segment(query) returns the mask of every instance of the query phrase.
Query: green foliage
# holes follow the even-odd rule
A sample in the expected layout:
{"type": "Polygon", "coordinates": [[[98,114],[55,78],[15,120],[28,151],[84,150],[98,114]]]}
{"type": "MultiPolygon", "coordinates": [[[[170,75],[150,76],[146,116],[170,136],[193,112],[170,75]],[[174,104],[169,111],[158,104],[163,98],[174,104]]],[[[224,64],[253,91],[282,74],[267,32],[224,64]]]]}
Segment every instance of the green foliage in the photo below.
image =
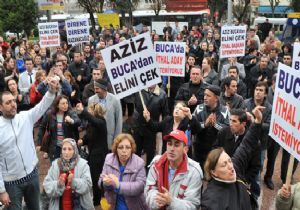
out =
{"type": "Polygon", "coordinates": [[[300,12],[300,7],[299,0],[291,0],[290,2],[290,6],[294,11],[295,12],[300,12]]]}
{"type": "Polygon", "coordinates": [[[36,26],[38,19],[38,8],[37,3],[33,0],[0,0],[0,21],[1,19],[0,26],[2,32],[8,31],[16,33],[20,33],[25,32],[27,36],[30,35],[31,30],[36,26]]]}

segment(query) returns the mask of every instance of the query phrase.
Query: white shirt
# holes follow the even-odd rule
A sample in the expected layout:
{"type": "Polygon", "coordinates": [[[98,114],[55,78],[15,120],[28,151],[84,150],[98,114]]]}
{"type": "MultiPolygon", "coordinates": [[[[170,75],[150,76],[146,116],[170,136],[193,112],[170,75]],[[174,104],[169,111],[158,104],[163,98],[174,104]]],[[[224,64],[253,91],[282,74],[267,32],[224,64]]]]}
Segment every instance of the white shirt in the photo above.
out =
{"type": "Polygon", "coordinates": [[[24,72],[20,74],[18,85],[19,89],[22,93],[28,93],[31,86],[35,81],[36,70],[34,68],[31,73],[32,84],[31,82],[30,84],[30,76],[27,70],[24,72]]]}

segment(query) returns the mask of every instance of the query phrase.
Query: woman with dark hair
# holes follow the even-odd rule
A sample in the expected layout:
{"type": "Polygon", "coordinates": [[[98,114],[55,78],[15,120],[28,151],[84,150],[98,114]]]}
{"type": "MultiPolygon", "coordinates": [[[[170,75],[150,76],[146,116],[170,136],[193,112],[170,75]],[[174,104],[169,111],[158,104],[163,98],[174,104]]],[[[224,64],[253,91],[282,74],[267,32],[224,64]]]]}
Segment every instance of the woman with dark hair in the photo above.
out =
{"type": "Polygon", "coordinates": [[[49,198],[49,205],[48,210],[76,210],[80,209],[91,210],[95,210],[92,201],[92,192],[91,194],[92,182],[89,167],[87,163],[84,159],[80,158],[75,140],[70,138],[62,140],[61,149],[61,154],[59,158],[54,161],[47,174],[44,180],[43,185],[45,192],[49,198]]]}
{"type": "Polygon", "coordinates": [[[71,94],[69,98],[70,98],[70,100],[72,107],[75,107],[77,103],[79,103],[81,100],[81,92],[79,88],[79,86],[76,82],[74,78],[70,72],[69,71],[65,71],[64,74],[65,79],[69,82],[72,88],[72,90],[71,94]]]}
{"type": "Polygon", "coordinates": [[[253,114],[255,117],[254,123],[250,127],[242,142],[235,152],[232,158],[225,152],[223,148],[219,148],[212,150],[208,155],[204,167],[205,175],[208,182],[207,188],[204,192],[201,199],[201,210],[224,210],[228,209],[233,210],[250,210],[257,204],[251,197],[248,191],[246,183],[242,180],[245,176],[246,169],[254,151],[256,150],[260,136],[261,130],[262,113],[263,107],[259,106],[253,110],[253,114]]]}
{"type": "MultiPolygon", "coordinates": [[[[174,108],[172,116],[168,116],[163,120],[159,122],[155,122],[151,120],[149,111],[148,110],[144,110],[144,117],[148,127],[152,130],[156,132],[162,132],[163,137],[164,136],[170,133],[171,131],[176,130],[181,130],[185,132],[188,138],[188,146],[190,147],[192,144],[191,134],[196,134],[199,130],[199,124],[195,118],[192,115],[189,108],[187,106],[183,101],[177,101],[174,107],[174,108]]],[[[162,153],[166,152],[166,141],[163,141],[162,153]]],[[[191,151],[190,149],[189,151],[190,153],[187,155],[191,155],[191,151]]]]}
{"type": "Polygon", "coordinates": [[[95,208],[97,208],[100,204],[101,196],[101,192],[97,185],[99,177],[102,171],[103,166],[106,154],[108,153],[107,136],[107,132],[106,121],[104,117],[105,113],[104,108],[98,103],[93,103],[89,105],[88,109],[84,109],[82,104],[78,103],[76,106],[76,111],[80,118],[85,120],[88,122],[86,132],[82,139],[78,140],[78,146],[87,145],[89,153],[88,159],[88,163],[90,167],[92,180],[93,184],[93,195],[94,195],[93,199],[95,208]]]}
{"type": "Polygon", "coordinates": [[[19,91],[17,81],[13,78],[11,78],[7,80],[6,85],[6,89],[10,92],[11,92],[14,97],[15,97],[17,105],[17,112],[24,111],[24,110],[28,110],[30,108],[29,97],[28,95],[19,91]]]}
{"type": "Polygon", "coordinates": [[[44,134],[47,128],[49,135],[50,140],[48,146],[44,152],[47,152],[51,162],[55,160],[56,158],[60,157],[61,151],[61,147],[63,139],[68,138],[79,139],[78,128],[81,122],[77,115],[71,108],[68,97],[64,95],[58,95],[54,101],[51,109],[44,116],[40,125],[38,136],[39,145],[41,145],[44,134]]]}
{"type": "Polygon", "coordinates": [[[163,41],[167,41],[168,42],[173,41],[173,38],[171,34],[170,35],[168,31],[166,31],[163,36],[163,41]]]}
{"type": "Polygon", "coordinates": [[[219,82],[218,79],[218,75],[214,69],[213,68],[213,62],[212,58],[208,57],[205,57],[202,62],[202,66],[203,80],[206,84],[217,85],[217,87],[219,82]]]}
{"type": "Polygon", "coordinates": [[[5,81],[7,81],[9,79],[13,78],[17,81],[18,81],[18,77],[19,75],[18,71],[16,67],[16,60],[13,58],[6,58],[3,64],[4,69],[5,81]]]}

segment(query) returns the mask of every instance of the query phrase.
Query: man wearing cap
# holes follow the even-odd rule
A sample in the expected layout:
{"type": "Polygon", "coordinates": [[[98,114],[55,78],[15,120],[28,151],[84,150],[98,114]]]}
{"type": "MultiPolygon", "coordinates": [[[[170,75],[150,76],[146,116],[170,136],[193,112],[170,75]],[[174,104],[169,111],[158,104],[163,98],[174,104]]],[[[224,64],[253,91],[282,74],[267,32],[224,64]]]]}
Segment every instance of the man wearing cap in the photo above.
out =
{"type": "Polygon", "coordinates": [[[91,96],[88,100],[88,105],[92,104],[93,103],[99,103],[104,107],[106,111],[105,116],[107,128],[107,138],[108,148],[111,150],[112,143],[114,138],[119,134],[122,132],[122,110],[120,102],[115,96],[107,91],[108,87],[108,83],[106,80],[102,79],[98,79],[94,81],[94,85],[95,95],[91,96]]]}
{"type": "Polygon", "coordinates": [[[163,140],[167,141],[167,151],[161,156],[156,156],[153,161],[147,178],[145,190],[146,201],[150,209],[164,209],[171,210],[178,209],[182,210],[184,209],[195,210],[199,208],[200,204],[200,199],[203,174],[199,164],[188,157],[186,153],[188,149],[187,146],[188,140],[184,132],[179,130],[174,130],[168,135],[164,136],[163,140]]]}
{"type": "Polygon", "coordinates": [[[199,123],[201,128],[196,137],[196,141],[194,143],[194,159],[199,162],[202,168],[204,167],[204,163],[206,159],[207,155],[212,148],[217,138],[218,131],[220,131],[225,125],[229,126],[229,112],[228,108],[220,104],[219,100],[220,92],[220,88],[215,85],[209,85],[204,92],[204,103],[197,106],[193,114],[199,123]]]}

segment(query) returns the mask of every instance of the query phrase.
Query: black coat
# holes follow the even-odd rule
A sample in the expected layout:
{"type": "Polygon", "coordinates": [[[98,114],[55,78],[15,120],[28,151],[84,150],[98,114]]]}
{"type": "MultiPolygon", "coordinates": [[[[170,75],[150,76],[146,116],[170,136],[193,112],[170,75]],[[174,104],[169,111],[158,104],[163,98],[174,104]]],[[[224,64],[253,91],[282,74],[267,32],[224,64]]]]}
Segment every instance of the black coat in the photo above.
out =
{"type": "MultiPolygon", "coordinates": [[[[38,141],[40,145],[42,143],[42,139],[45,132],[45,130],[49,128],[50,140],[48,151],[49,158],[50,157],[56,154],[57,136],[57,122],[56,113],[54,113],[50,111],[48,111],[43,117],[42,121],[39,128],[38,137],[38,141]]],[[[63,125],[64,138],[71,138],[77,141],[79,137],[78,128],[79,127],[81,122],[79,118],[75,112],[71,110],[69,110],[64,114],[63,123],[62,127],[63,125]],[[70,116],[74,121],[73,125],[69,123],[65,123],[65,118],[66,116],[70,116]]],[[[54,157],[52,158],[56,158],[58,157],[54,157]]]]}
{"type": "Polygon", "coordinates": [[[198,105],[193,114],[201,126],[200,128],[201,128],[196,137],[196,141],[194,143],[194,150],[195,160],[200,163],[201,167],[203,168],[207,155],[212,148],[215,142],[217,137],[218,131],[222,129],[224,126],[229,125],[229,110],[224,106],[219,104],[214,110],[212,110],[208,107],[203,104],[199,105],[198,105]],[[206,120],[211,113],[215,113],[216,115],[216,122],[215,126],[204,127],[204,124],[206,120]]]}
{"type": "Polygon", "coordinates": [[[259,136],[256,135],[260,133],[261,126],[256,124],[252,124],[250,128],[243,140],[241,144],[236,151],[232,157],[233,165],[235,169],[237,176],[237,181],[233,183],[226,183],[212,179],[208,184],[207,188],[204,192],[201,199],[201,210],[251,210],[251,206],[250,197],[247,191],[246,187],[240,179],[240,177],[244,177],[245,171],[249,161],[251,158],[253,153],[257,147],[258,141],[259,136]]]}

